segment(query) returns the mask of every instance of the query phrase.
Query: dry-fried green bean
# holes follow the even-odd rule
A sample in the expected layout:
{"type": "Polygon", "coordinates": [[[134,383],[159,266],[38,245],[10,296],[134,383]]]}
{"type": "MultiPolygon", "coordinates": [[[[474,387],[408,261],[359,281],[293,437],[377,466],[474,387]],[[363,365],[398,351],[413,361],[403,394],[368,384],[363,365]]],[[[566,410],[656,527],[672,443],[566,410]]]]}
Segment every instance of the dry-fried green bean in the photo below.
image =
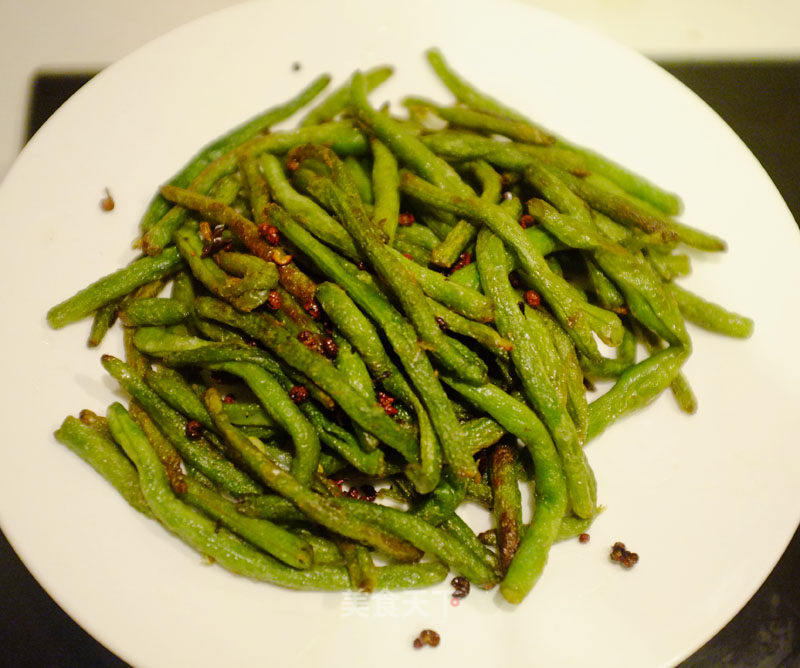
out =
{"type": "Polygon", "coordinates": [[[675,299],[681,312],[685,318],[694,324],[710,331],[738,338],[747,338],[753,334],[753,321],[749,318],[727,310],[716,304],[709,302],[689,291],[671,282],[667,287],[670,293],[675,299]]]}

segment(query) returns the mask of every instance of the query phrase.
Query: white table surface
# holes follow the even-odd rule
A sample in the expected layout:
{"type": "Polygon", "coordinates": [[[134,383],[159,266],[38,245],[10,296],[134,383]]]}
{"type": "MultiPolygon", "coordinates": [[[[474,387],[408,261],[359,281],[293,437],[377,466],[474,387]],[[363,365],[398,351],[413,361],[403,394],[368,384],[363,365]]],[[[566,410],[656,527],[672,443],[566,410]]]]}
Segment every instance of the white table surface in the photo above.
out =
{"type": "MultiPolygon", "coordinates": [[[[148,41],[189,20],[236,3],[229,0],[0,0],[0,79],[2,86],[0,97],[0,179],[12,163],[23,142],[28,98],[32,78],[38,70],[92,70],[113,62],[148,41]]],[[[520,0],[545,8],[600,31],[652,57],[677,59],[682,58],[800,57],[800,0],[520,0]]],[[[302,12],[303,0],[296,0],[298,12],[302,12]]]]}

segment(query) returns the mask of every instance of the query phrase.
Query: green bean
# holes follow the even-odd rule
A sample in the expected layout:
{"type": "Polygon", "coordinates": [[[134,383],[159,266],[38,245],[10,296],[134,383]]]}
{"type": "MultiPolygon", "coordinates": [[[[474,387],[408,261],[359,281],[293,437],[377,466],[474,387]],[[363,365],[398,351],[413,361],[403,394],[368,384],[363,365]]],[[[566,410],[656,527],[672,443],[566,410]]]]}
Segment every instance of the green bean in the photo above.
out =
{"type": "Polygon", "coordinates": [[[519,546],[522,521],[522,514],[521,495],[518,484],[518,463],[514,449],[508,445],[500,443],[493,450],[490,480],[493,491],[493,506],[492,511],[497,533],[497,542],[502,572],[506,572],[519,546]]]}
{"type": "Polygon", "coordinates": [[[374,327],[341,288],[331,283],[322,283],[319,287],[317,296],[322,307],[337,327],[357,350],[368,367],[376,378],[380,378],[385,388],[398,399],[412,407],[417,417],[420,435],[419,445],[421,462],[418,466],[413,460],[407,470],[410,478],[420,492],[425,493],[434,488],[438,482],[441,465],[441,454],[438,441],[429,417],[413,390],[387,354],[374,327]]]}
{"type": "MultiPolygon", "coordinates": [[[[688,414],[694,414],[697,410],[697,399],[685,375],[679,370],[675,375],[669,387],[678,406],[681,410],[688,414]]],[[[641,327],[637,326],[639,323],[633,323],[634,330],[638,338],[643,344],[651,355],[660,350],[664,347],[660,339],[648,331],[641,327]]]]}
{"type": "Polygon", "coordinates": [[[527,320],[520,311],[515,293],[509,283],[501,259],[502,245],[499,239],[484,228],[478,236],[477,256],[481,282],[495,304],[496,321],[499,331],[514,344],[511,357],[522,383],[525,394],[552,434],[557,449],[564,462],[564,468],[573,506],[577,515],[590,518],[595,512],[595,500],[592,493],[592,474],[585,459],[577,431],[557,389],[553,386],[548,368],[556,363],[556,354],[548,331],[542,329],[538,320],[527,320]]]}
{"type": "Polygon", "coordinates": [[[263,292],[267,293],[278,284],[278,270],[275,264],[253,255],[222,250],[214,254],[214,259],[223,270],[239,278],[239,281],[231,280],[231,294],[238,296],[248,293],[255,293],[253,297],[258,297],[263,292]]]}
{"type": "Polygon", "coordinates": [[[417,268],[426,268],[429,264],[431,259],[431,255],[430,251],[403,238],[396,237],[394,241],[394,249],[406,259],[413,262],[417,268]]]}
{"type": "MultiPolygon", "coordinates": [[[[535,506],[531,529],[526,532],[500,586],[501,592],[508,602],[519,603],[539,578],[546,562],[550,546],[555,539],[567,506],[567,486],[558,453],[545,427],[534,413],[525,405],[490,384],[477,388],[446,378],[447,383],[468,400],[491,415],[500,424],[524,443],[531,453],[536,471],[534,488],[535,506]]],[[[573,464],[565,458],[562,462],[565,470],[573,464]]]]}
{"type": "Polygon", "coordinates": [[[253,545],[290,566],[300,569],[309,569],[313,563],[313,553],[308,543],[290,532],[266,520],[247,517],[236,510],[236,504],[228,500],[212,489],[196,481],[190,476],[185,477],[185,486],[179,490],[178,496],[217,522],[253,545]]]}
{"type": "Polygon", "coordinates": [[[487,564],[468,550],[456,539],[447,533],[408,513],[384,506],[347,498],[335,499],[339,504],[355,517],[365,522],[369,522],[406,540],[425,552],[431,554],[479,586],[492,586],[496,580],[495,575],[487,564]]]}
{"type": "Polygon", "coordinates": [[[207,407],[218,428],[224,435],[229,448],[246,462],[249,469],[266,485],[296,505],[302,512],[321,525],[339,534],[360,542],[371,545],[389,555],[404,561],[414,560],[421,556],[419,552],[405,541],[400,540],[353,517],[338,505],[339,500],[321,496],[300,484],[294,477],[280,469],[276,464],[266,457],[243,435],[228,421],[224,413],[219,395],[213,390],[209,390],[204,396],[207,407]]]}
{"type": "Polygon", "coordinates": [[[162,400],[176,411],[193,420],[200,422],[206,429],[214,430],[213,423],[202,402],[189,383],[177,372],[167,367],[162,366],[155,369],[149,368],[145,370],[144,377],[147,384],[162,400]]]}
{"type": "Polygon", "coordinates": [[[101,360],[104,367],[136,401],[140,403],[184,459],[217,484],[234,494],[256,493],[260,491],[259,486],[211,447],[204,438],[192,439],[186,436],[186,421],[158,397],[130,367],[111,355],[104,355],[101,360]]]}
{"type": "MultiPolygon", "coordinates": [[[[672,344],[684,346],[690,345],[682,317],[674,300],[670,296],[660,278],[640,253],[632,253],[620,248],[615,251],[603,249],[595,249],[593,256],[600,268],[615,284],[623,294],[627,305],[631,312],[641,323],[672,344]]],[[[538,210],[541,215],[550,219],[556,219],[561,215],[553,208],[542,201],[538,210]]]]}
{"type": "Polygon", "coordinates": [[[539,217],[538,206],[545,203],[541,200],[533,199],[527,203],[528,211],[555,237],[569,247],[589,250],[600,249],[616,251],[616,247],[601,234],[596,227],[585,202],[575,195],[559,177],[560,176],[544,165],[533,162],[525,170],[525,179],[562,215],[554,217],[539,217]]]}
{"type": "Polygon", "coordinates": [[[665,242],[661,236],[654,234],[648,234],[637,228],[626,227],[618,223],[599,211],[592,209],[591,215],[595,225],[606,237],[631,251],[638,251],[645,248],[658,250],[662,252],[671,252],[677,242],[665,242]]]}
{"type": "Polygon", "coordinates": [[[476,198],[466,195],[453,196],[443,189],[431,185],[408,172],[404,172],[401,179],[401,188],[404,193],[421,201],[470,218],[483,224],[500,238],[513,251],[523,278],[549,303],[562,325],[571,335],[584,354],[594,358],[600,356],[592,332],[609,344],[618,344],[622,336],[622,326],[614,314],[588,304],[571,284],[554,274],[520,226],[499,207],[486,205],[476,198]]]}
{"type": "Polygon", "coordinates": [[[436,48],[431,48],[425,52],[426,58],[436,74],[445,86],[451,91],[458,101],[473,109],[522,122],[528,122],[525,117],[491,97],[477,90],[470,84],[449,67],[440,51],[436,48]]]}
{"type": "Polygon", "coordinates": [[[610,390],[589,404],[589,420],[587,441],[599,435],[613,422],[623,415],[645,406],[669,386],[689,353],[684,348],[672,346],[654,354],[624,371],[610,390]]]}
{"type": "MultiPolygon", "coordinates": [[[[208,165],[241,144],[263,132],[273,125],[289,117],[312,101],[330,82],[329,74],[318,77],[295,97],[280,106],[271,108],[232,130],[205,147],[192,158],[183,169],[170,180],[169,184],[180,187],[187,187],[203,170],[208,165]]],[[[168,212],[170,205],[158,195],[150,203],[147,210],[140,223],[141,232],[146,232],[168,212]]]]}
{"type": "Polygon", "coordinates": [[[432,250],[439,243],[439,239],[433,231],[424,225],[417,223],[412,224],[399,227],[396,234],[395,244],[402,241],[419,247],[428,251],[432,250]]]}
{"type": "Polygon", "coordinates": [[[274,495],[253,495],[242,498],[237,504],[237,511],[244,515],[283,523],[306,522],[309,518],[290,501],[282,496],[274,495]]]}
{"type": "Polygon", "coordinates": [[[562,520],[555,542],[559,542],[579,536],[587,531],[591,525],[594,519],[585,519],[572,516],[565,516],[562,520]]]}
{"type": "MultiPolygon", "coordinates": [[[[367,145],[365,137],[350,124],[339,122],[326,124],[283,132],[275,132],[253,138],[240,147],[225,154],[207,166],[192,182],[189,187],[191,191],[202,195],[207,193],[218,180],[237,171],[240,160],[257,156],[264,152],[285,153],[295,146],[310,142],[330,143],[334,149],[343,154],[366,152],[367,145]]],[[[140,244],[147,255],[159,255],[171,239],[173,234],[185,222],[187,210],[180,206],[175,206],[144,234],[140,244]]]]}
{"type": "MultiPolygon", "coordinates": [[[[270,199],[270,188],[259,168],[258,159],[241,156],[239,163],[240,168],[245,177],[250,193],[251,210],[253,215],[253,220],[257,226],[268,224],[265,212],[270,199]]],[[[313,281],[298,268],[294,262],[289,262],[285,264],[276,265],[281,285],[290,293],[305,303],[313,298],[316,287],[313,281]]],[[[290,255],[284,248],[278,245],[271,252],[285,255],[290,255]]]]}
{"type": "Polygon", "coordinates": [[[68,416],[54,434],[57,440],[83,459],[114,487],[132,507],[148,517],[152,517],[152,513],[142,493],[135,467],[113,442],[99,430],[85,424],[77,418],[68,416]]]}
{"type": "Polygon", "coordinates": [[[479,417],[466,422],[463,426],[470,449],[474,454],[498,442],[507,432],[505,429],[494,420],[488,417],[479,417]]]}
{"type": "Polygon", "coordinates": [[[372,559],[370,552],[364,547],[343,540],[338,546],[344,557],[345,565],[349,574],[353,588],[366,592],[372,592],[377,584],[377,569],[372,559]]]}
{"type": "Polygon", "coordinates": [[[503,337],[491,326],[465,318],[430,298],[429,303],[434,313],[435,317],[441,320],[440,325],[453,332],[473,339],[485,347],[489,351],[503,359],[507,358],[507,354],[513,347],[513,342],[503,337]]]}
{"type": "Polygon", "coordinates": [[[604,308],[611,310],[618,313],[623,313],[627,310],[625,306],[625,298],[592,258],[591,253],[583,253],[582,256],[586,266],[588,279],[600,305],[604,308]]]}
{"type": "Polygon", "coordinates": [[[78,413],[78,418],[81,423],[93,429],[106,438],[112,440],[111,434],[108,428],[106,417],[98,415],[89,409],[83,409],[78,413]]]}
{"type": "Polygon", "coordinates": [[[332,541],[317,535],[306,529],[297,529],[295,532],[310,544],[313,552],[315,565],[344,565],[344,560],[341,552],[336,543],[332,541]]]}
{"type": "Polygon", "coordinates": [[[465,128],[476,131],[505,136],[516,141],[535,144],[551,144],[556,139],[547,133],[527,123],[516,121],[492,114],[463,107],[445,107],[421,98],[406,97],[402,102],[405,107],[419,106],[431,110],[438,116],[453,126],[465,128]]]}
{"type": "MultiPolygon", "coordinates": [[[[630,192],[651,202],[655,206],[669,214],[678,214],[683,206],[676,194],[665,191],[638,175],[622,167],[602,156],[585,148],[570,144],[561,139],[557,139],[556,144],[576,152],[586,163],[590,170],[603,174],[630,192]]],[[[425,53],[429,62],[437,75],[458,100],[473,109],[529,124],[534,128],[544,132],[524,116],[476,89],[451,69],[437,49],[432,49],[425,53]]]]}
{"type": "MultiPolygon", "coordinates": [[[[541,309],[526,309],[526,317],[539,319],[550,332],[556,350],[561,359],[562,371],[566,380],[567,399],[566,403],[567,409],[577,430],[581,443],[585,442],[588,425],[588,406],[584,384],[584,377],[576,351],[572,342],[567,335],[550,315],[541,309]]],[[[617,351],[621,352],[624,342],[617,351]]]]}
{"type": "Polygon", "coordinates": [[[482,382],[486,376],[485,368],[478,357],[465,357],[441,331],[425,299],[423,291],[407,268],[394,255],[395,251],[386,245],[364,211],[348,193],[337,184],[341,182],[347,187],[347,176],[335,155],[323,147],[306,147],[292,155],[303,164],[324,162],[329,171],[340,176],[335,178],[337,183],[326,176],[302,167],[294,173],[295,182],[302,181],[303,187],[336,213],[373,269],[391,289],[423,342],[442,365],[458,376],[470,382],[482,382]]]}
{"type": "Polygon", "coordinates": [[[431,586],[444,580],[449,570],[445,565],[435,562],[422,562],[415,564],[400,564],[378,567],[375,588],[379,590],[418,588],[431,586]]]}
{"type": "Polygon", "coordinates": [[[471,320],[482,322],[491,322],[494,318],[493,306],[490,299],[476,290],[472,289],[451,281],[438,272],[426,268],[406,258],[398,251],[391,249],[390,251],[401,265],[410,273],[419,284],[423,292],[429,297],[453,311],[471,320]]]}
{"type": "MultiPolygon", "coordinates": [[[[555,239],[547,232],[539,227],[530,227],[524,230],[524,234],[540,255],[544,257],[557,250],[563,250],[563,245],[555,239]]],[[[471,263],[454,272],[450,277],[450,281],[478,290],[481,288],[476,263],[471,263]]],[[[516,261],[509,251],[506,250],[506,264],[510,263],[518,269],[516,261]]]]}
{"type": "Polygon", "coordinates": [[[732,337],[747,338],[753,334],[753,321],[749,318],[727,310],[717,304],[709,302],[689,291],[673,283],[667,284],[667,289],[677,302],[678,307],[685,318],[694,324],[705,329],[732,337]]]}
{"type": "Polygon", "coordinates": [[[147,299],[140,299],[132,302],[119,312],[120,319],[124,325],[130,327],[146,325],[172,325],[181,323],[189,317],[189,311],[177,301],[167,298],[151,298],[147,299]]]}
{"type": "MultiPolygon", "coordinates": [[[[442,267],[451,267],[461,255],[464,250],[474,241],[477,235],[477,230],[475,226],[466,220],[459,220],[449,232],[446,238],[432,251],[431,262],[442,267]]],[[[502,186],[500,177],[490,165],[483,161],[477,161],[470,164],[474,173],[482,184],[481,199],[490,204],[497,204],[502,186]]]]}
{"type": "Polygon", "coordinates": [[[446,478],[441,480],[434,490],[411,505],[409,512],[415,516],[434,526],[439,526],[446,518],[454,513],[459,505],[465,500],[465,486],[462,482],[457,480],[451,481],[446,478]]]}
{"type": "Polygon", "coordinates": [[[706,251],[723,251],[727,248],[725,242],[717,237],[673,220],[661,212],[622,191],[599,175],[591,175],[581,179],[561,171],[562,177],[573,191],[586,201],[589,205],[621,223],[641,229],[649,233],[659,234],[664,241],[678,241],[695,248],[706,251]]]}
{"type": "Polygon", "coordinates": [[[373,196],[371,178],[359,160],[353,156],[346,156],[343,162],[350,175],[362,201],[368,205],[372,205],[373,201],[373,196]]]}
{"type": "Polygon", "coordinates": [[[366,98],[366,88],[364,76],[357,71],[353,76],[351,87],[351,99],[358,121],[366,127],[393,152],[395,156],[423,178],[441,187],[451,188],[457,193],[470,190],[463,182],[454,168],[425,149],[424,145],[400,123],[372,108],[366,98]]]}
{"type": "Polygon", "coordinates": [[[450,161],[459,161],[480,160],[490,164],[497,168],[514,172],[522,172],[536,160],[535,156],[525,152],[519,145],[507,142],[500,142],[487,137],[463,132],[451,131],[443,131],[425,135],[419,139],[423,144],[437,155],[445,158],[450,161]]]}
{"type": "Polygon", "coordinates": [[[582,368],[587,377],[598,379],[616,379],[627,369],[635,364],[636,350],[636,337],[626,328],[622,343],[616,350],[617,355],[615,359],[603,357],[599,360],[590,360],[579,353],[579,361],[582,368]]]}
{"type": "Polygon", "coordinates": [[[308,485],[317,468],[320,452],[319,439],[314,429],[275,378],[264,369],[254,364],[238,362],[226,362],[212,367],[241,377],[256,397],[268,415],[290,435],[294,444],[295,453],[292,459],[291,473],[302,485],[308,485]]]}
{"type": "Polygon", "coordinates": [[[521,299],[517,303],[524,317],[524,321],[537,355],[541,360],[542,366],[557,399],[559,405],[565,408],[567,403],[567,378],[561,356],[556,346],[550,329],[544,322],[545,316],[537,309],[532,308],[524,302],[524,296],[518,291],[513,295],[521,299]]]}
{"type": "Polygon", "coordinates": [[[313,234],[354,261],[358,261],[360,256],[349,233],[321,207],[309,198],[304,196],[296,191],[285,177],[281,163],[274,155],[264,154],[259,160],[265,177],[270,187],[274,199],[279,204],[297,221],[313,234]]]}
{"type": "MultiPolygon", "coordinates": [[[[354,351],[349,342],[338,334],[334,339],[338,346],[338,352],[335,362],[336,367],[346,376],[351,386],[369,402],[375,402],[376,398],[371,377],[365,363],[358,353],[354,351]]],[[[375,437],[356,426],[353,431],[362,449],[366,451],[372,451],[377,449],[379,443],[375,437]]]]}
{"type": "Polygon", "coordinates": [[[117,318],[121,300],[107,304],[97,309],[94,314],[91,328],[87,343],[89,347],[98,347],[101,343],[108,331],[113,325],[117,318]]]}
{"type": "MultiPolygon", "coordinates": [[[[311,110],[300,122],[300,127],[309,126],[314,126],[334,118],[349,105],[350,101],[350,80],[332,92],[318,105],[311,110]]],[[[374,89],[390,77],[393,72],[392,66],[380,66],[364,72],[367,90],[370,91],[374,89]]]]}
{"type": "Polygon", "coordinates": [[[646,258],[664,281],[670,281],[675,278],[688,275],[691,270],[690,260],[687,254],[671,254],[652,248],[646,250],[646,258]]]}
{"type": "Polygon", "coordinates": [[[137,288],[170,275],[180,267],[182,260],[176,249],[167,249],[161,256],[154,258],[143,257],[136,260],[129,265],[100,279],[49,310],[47,314],[47,321],[52,328],[57,329],[86,317],[96,310],[127,295],[137,288]]]}
{"type": "Polygon", "coordinates": [[[440,528],[459,541],[462,546],[485,563],[487,567],[496,572],[498,570],[496,556],[491,552],[482,544],[468,524],[455,513],[451,513],[440,523],[440,528]]]}
{"type": "Polygon", "coordinates": [[[430,229],[437,237],[440,241],[444,239],[452,228],[454,223],[447,214],[440,214],[434,210],[423,210],[418,212],[418,217],[421,223],[430,229]]]}
{"type": "Polygon", "coordinates": [[[400,203],[399,192],[399,176],[397,162],[390,150],[379,140],[371,138],[371,145],[373,158],[372,179],[372,184],[374,195],[374,206],[372,216],[373,223],[385,233],[388,244],[393,245],[397,229],[400,203]]]}
{"type": "Polygon", "coordinates": [[[273,427],[277,424],[264,410],[260,404],[236,401],[232,403],[225,403],[223,407],[228,417],[232,423],[238,426],[242,426],[247,425],[252,426],[273,427]]]}
{"type": "MultiPolygon", "coordinates": [[[[213,259],[203,256],[203,245],[196,231],[191,223],[177,230],[174,236],[175,243],[181,254],[189,266],[194,277],[214,294],[229,300],[239,309],[250,311],[258,307],[267,299],[269,290],[257,292],[253,295],[249,293],[237,295],[236,287],[240,280],[230,277],[213,259]]],[[[144,322],[140,324],[159,324],[144,322]]]]}
{"type": "Polygon", "coordinates": [[[345,569],[333,567],[320,567],[304,570],[294,569],[266,555],[201,513],[177,499],[173,493],[163,468],[144,435],[120,404],[113,404],[109,410],[109,421],[116,438],[136,465],[142,490],[153,512],[162,524],[189,545],[229,571],[255,579],[295,589],[324,589],[335,590],[349,588],[349,579],[345,569]]]}
{"type": "Polygon", "coordinates": [[[272,317],[265,313],[259,315],[238,313],[222,302],[209,298],[200,297],[196,301],[196,309],[200,315],[237,327],[269,348],[293,367],[306,375],[332,397],[341,408],[360,426],[399,452],[412,452],[417,448],[411,436],[389,418],[377,404],[371,405],[360,397],[336,368],[326,358],[311,351],[296,339],[287,334],[272,317]]]}

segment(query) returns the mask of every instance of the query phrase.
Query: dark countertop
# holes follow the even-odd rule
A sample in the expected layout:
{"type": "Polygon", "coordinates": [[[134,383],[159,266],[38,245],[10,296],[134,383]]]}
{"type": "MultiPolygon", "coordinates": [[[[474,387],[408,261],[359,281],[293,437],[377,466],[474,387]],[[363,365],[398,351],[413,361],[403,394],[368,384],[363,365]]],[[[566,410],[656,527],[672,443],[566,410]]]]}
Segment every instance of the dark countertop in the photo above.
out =
{"type": "MultiPolygon", "coordinates": [[[[661,63],[665,68],[685,83],[710,104],[746,143],[768,172],[786,201],[796,220],[800,221],[800,88],[800,61],[786,62],[745,62],[661,63]]],[[[55,604],[27,571],[0,533],[0,666],[31,666],[121,668],[127,665],[88,635],[55,604]]],[[[739,614],[710,641],[682,664],[681,668],[716,666],[731,668],[800,666],[800,534],[799,530],[770,576],[739,614]]],[[[28,137],[72,94],[91,77],[91,73],[42,73],[32,83],[28,137]]]]}

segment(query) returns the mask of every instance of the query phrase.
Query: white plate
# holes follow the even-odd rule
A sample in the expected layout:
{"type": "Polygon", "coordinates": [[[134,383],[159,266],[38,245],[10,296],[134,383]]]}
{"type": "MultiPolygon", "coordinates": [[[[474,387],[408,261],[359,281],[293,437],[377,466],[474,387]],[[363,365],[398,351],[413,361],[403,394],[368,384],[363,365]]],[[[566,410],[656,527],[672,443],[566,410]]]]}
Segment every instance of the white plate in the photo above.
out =
{"type": "MultiPolygon", "coordinates": [[[[446,665],[526,665],[668,666],[691,653],[733,616],[766,577],[791,536],[800,516],[799,392],[796,347],[800,238],[789,213],[765,173],[740,141],[701,101],[646,59],[604,39],[523,4],[463,2],[335,3],[305,1],[245,4],[196,21],[148,45],[104,71],[65,105],[28,144],[0,189],[3,279],[2,377],[5,381],[0,476],[0,514],[3,530],[34,575],[65,610],[110,649],[136,665],[338,664],[355,666],[446,665]],[[286,99],[320,71],[330,71],[339,84],[352,69],[387,62],[397,66],[397,74],[373,98],[377,102],[411,92],[450,99],[425,65],[421,52],[435,43],[469,79],[560,133],[602,151],[684,195],[687,221],[728,239],[731,251],[721,256],[697,257],[688,285],[756,318],[756,334],[748,341],[734,341],[692,330],[696,350],[685,368],[701,402],[697,416],[683,417],[667,395],[646,411],[615,426],[588,448],[606,511],[596,522],[589,545],[572,542],[554,547],[545,575],[527,600],[514,611],[483,591],[474,593],[457,608],[450,606],[447,585],[419,594],[375,596],[366,603],[354,595],[292,593],[239,578],[210,566],[155,524],[132,512],[108,485],[50,436],[63,417],[86,406],[100,412],[118,394],[98,364],[99,352],[85,349],[86,322],[53,333],[42,318],[48,307],[131,258],[136,223],[153,191],[202,144],[265,107],[286,99]],[[609,546],[620,539],[642,556],[634,570],[625,571],[608,561],[609,546]],[[443,642],[436,650],[412,651],[412,637],[426,626],[440,631],[443,642]],[[97,203],[107,185],[118,202],[113,214],[101,213],[97,203]]],[[[118,351],[118,336],[102,350],[118,351]]]]}

